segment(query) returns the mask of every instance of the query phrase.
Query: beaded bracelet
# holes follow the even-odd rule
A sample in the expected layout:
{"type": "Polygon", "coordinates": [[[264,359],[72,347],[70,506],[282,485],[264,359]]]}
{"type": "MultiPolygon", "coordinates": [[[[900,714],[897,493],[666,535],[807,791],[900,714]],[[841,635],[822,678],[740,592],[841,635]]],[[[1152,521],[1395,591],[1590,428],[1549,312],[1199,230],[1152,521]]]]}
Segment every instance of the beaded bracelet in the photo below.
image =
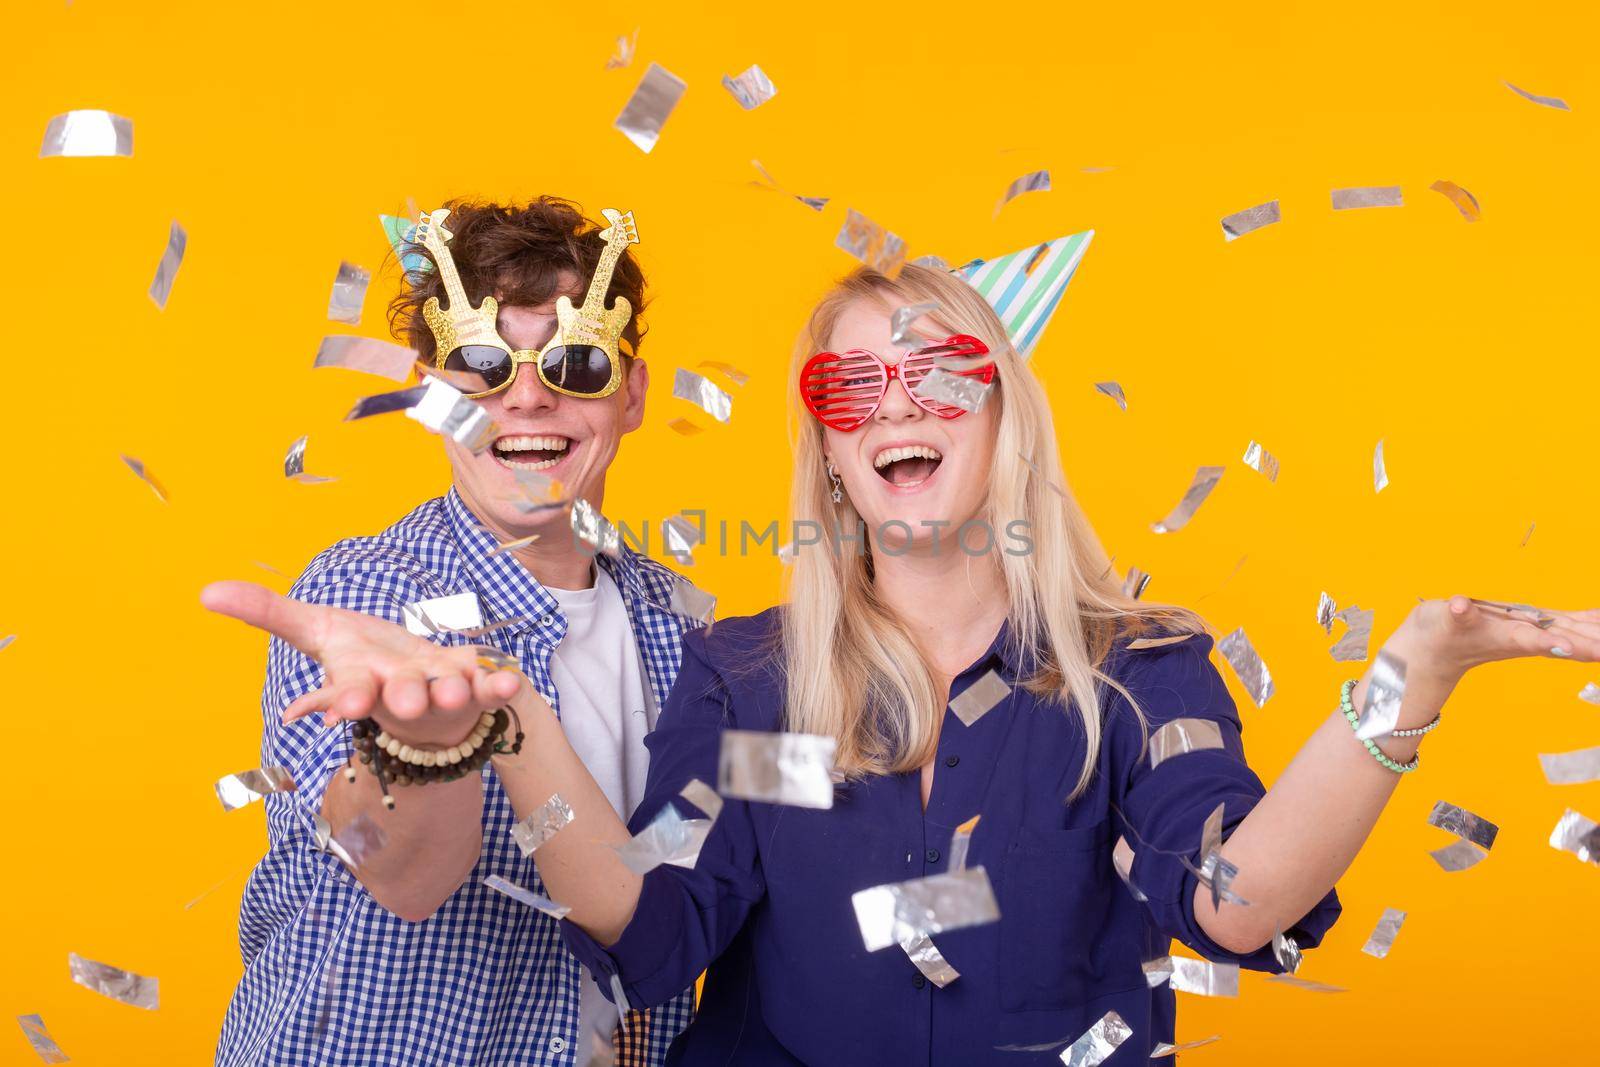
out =
{"type": "MultiPolygon", "coordinates": [[[[481,769],[494,754],[519,754],[525,737],[516,711],[508,705],[492,712],[484,711],[469,736],[459,745],[438,749],[414,748],[390,736],[369,719],[356,720],[351,727],[354,756],[377,776],[387,810],[394,810],[395,802],[389,790],[390,783],[401,786],[456,780],[481,769]],[[514,719],[516,726],[514,740],[506,741],[509,726],[514,719]]],[[[353,761],[346,766],[347,779],[352,783],[357,779],[353,761]]]]}
{"type": "MultiPolygon", "coordinates": [[[[1374,740],[1359,738],[1372,756],[1384,767],[1398,774],[1408,773],[1416,770],[1420,764],[1420,751],[1407,763],[1403,764],[1394,760],[1382,751],[1374,740]]],[[[1344,682],[1341,693],[1341,709],[1353,729],[1359,728],[1359,717],[1353,706],[1351,699],[1352,691],[1358,683],[1357,678],[1344,682]]],[[[1437,724],[1437,720],[1419,732],[1424,732],[1437,724]]]]}

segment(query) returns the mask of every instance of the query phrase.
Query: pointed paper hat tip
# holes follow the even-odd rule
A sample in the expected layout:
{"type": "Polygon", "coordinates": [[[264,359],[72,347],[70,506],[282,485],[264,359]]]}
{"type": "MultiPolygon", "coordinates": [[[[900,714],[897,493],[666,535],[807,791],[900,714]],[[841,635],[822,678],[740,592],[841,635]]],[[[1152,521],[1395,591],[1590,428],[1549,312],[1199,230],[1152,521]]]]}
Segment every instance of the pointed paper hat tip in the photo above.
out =
{"type": "Polygon", "coordinates": [[[975,260],[960,269],[958,273],[985,298],[998,315],[1018,353],[1025,359],[1029,356],[1057,307],[1094,234],[1092,229],[1028,247],[990,260],[975,260]]]}

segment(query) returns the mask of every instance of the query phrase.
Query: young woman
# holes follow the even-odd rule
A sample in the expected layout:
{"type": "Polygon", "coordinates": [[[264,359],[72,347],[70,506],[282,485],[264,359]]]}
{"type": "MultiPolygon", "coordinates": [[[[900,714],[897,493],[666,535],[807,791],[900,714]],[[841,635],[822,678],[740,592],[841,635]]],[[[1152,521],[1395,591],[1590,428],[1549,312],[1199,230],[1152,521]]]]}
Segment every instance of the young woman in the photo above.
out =
{"type": "MultiPolygon", "coordinates": [[[[958,278],[909,266],[895,280],[858,270],[823,298],[802,336],[792,377],[805,407],[795,452],[793,516],[845,534],[799,551],[788,605],[686,636],[679,679],[651,737],[649,782],[631,828],[642,831],[694,779],[716,784],[724,731],[788,731],[832,738],[838,784],[827,810],[726,798],[692,868],[663,864],[640,877],[617,856],[631,836],[529,687],[363,616],[348,618],[237,587],[212,590],[207,602],[351,665],[344,677],[290,711],[366,715],[382,681],[427,656],[433,705],[494,704],[509,698],[528,734],[519,754],[496,757],[495,770],[522,816],[560,793],[575,817],[537,849],[537,866],[551,897],[572,910],[561,925],[578,959],[637,1007],[660,1003],[706,971],[699,1013],[668,1059],[678,1064],[955,1065],[1054,1061],[1061,1047],[1114,1010],[1132,1031],[1106,1064],[1135,1064],[1174,1035],[1174,993],[1150,986],[1141,967],[1178,939],[1206,958],[1275,971],[1274,933],[1311,947],[1338,916],[1332,887],[1358,851],[1458,679],[1475,664],[1526,655],[1600,659],[1600,611],[1532,619],[1459,598],[1421,603],[1383,646],[1407,668],[1396,732],[1366,745],[1340,711],[1328,716],[1268,791],[1244,761],[1238,718],[1196,615],[1123,596],[1089,524],[1064,487],[1047,399],[987,304],[958,278]],[[985,869],[999,920],[935,933],[929,945],[867,951],[851,897],[861,890],[948,871],[953,832],[977,815],[965,864],[985,869]],[[966,351],[951,365],[990,394],[977,412],[914,395],[934,357],[907,355],[890,339],[893,308],[936,301],[940,308],[918,324],[966,351]],[[1221,744],[1151,763],[1150,736],[1176,718],[1221,744]],[[1201,840],[1220,805],[1221,859],[1237,874],[1214,894],[1201,840]],[[976,685],[1004,697],[975,719],[961,697],[976,685]],[[1132,847],[1125,885],[1112,854],[1132,847]]],[[[1344,691],[1353,710],[1364,708],[1369,676],[1344,691]]]]}

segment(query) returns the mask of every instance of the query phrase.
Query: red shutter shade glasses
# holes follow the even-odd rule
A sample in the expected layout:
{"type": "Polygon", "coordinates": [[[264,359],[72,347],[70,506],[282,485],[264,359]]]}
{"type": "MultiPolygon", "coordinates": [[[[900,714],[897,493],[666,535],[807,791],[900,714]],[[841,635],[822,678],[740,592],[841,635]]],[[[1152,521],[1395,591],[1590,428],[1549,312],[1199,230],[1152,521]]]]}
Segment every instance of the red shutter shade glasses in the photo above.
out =
{"type": "MultiPolygon", "coordinates": [[[[802,398],[810,414],[829,427],[846,433],[862,426],[878,409],[892,380],[899,379],[913,403],[939,418],[952,419],[966,413],[964,409],[919,396],[916,390],[941,358],[967,360],[990,354],[985,343],[969,335],[957,335],[907,354],[896,364],[887,364],[874,353],[860,348],[838,353],[823,351],[811,357],[801,370],[799,385],[802,398]]],[[[954,373],[990,384],[997,370],[993,362],[954,373]]]]}

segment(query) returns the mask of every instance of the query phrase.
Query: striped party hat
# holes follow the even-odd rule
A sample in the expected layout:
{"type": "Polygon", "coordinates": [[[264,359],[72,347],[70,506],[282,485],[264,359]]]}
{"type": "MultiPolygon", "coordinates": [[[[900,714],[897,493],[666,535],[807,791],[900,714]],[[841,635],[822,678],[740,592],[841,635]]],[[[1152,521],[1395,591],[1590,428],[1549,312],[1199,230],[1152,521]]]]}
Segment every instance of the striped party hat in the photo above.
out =
{"type": "Polygon", "coordinates": [[[959,274],[988,301],[1004,324],[1015,348],[1024,359],[1028,358],[1062,298],[1063,294],[1094,234],[1089,230],[1030,247],[989,261],[977,260],[960,269],[959,274]]]}

